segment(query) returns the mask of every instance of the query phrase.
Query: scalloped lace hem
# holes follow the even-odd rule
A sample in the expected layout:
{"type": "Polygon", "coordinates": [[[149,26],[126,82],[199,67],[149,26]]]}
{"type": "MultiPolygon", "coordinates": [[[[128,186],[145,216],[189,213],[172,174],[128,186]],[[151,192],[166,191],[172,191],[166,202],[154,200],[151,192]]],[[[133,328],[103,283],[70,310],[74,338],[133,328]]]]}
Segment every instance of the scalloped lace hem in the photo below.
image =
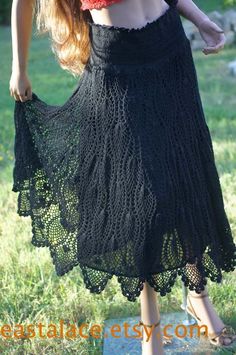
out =
{"type": "MultiPolygon", "coordinates": [[[[234,243],[231,250],[227,252],[221,252],[223,256],[223,264],[217,267],[215,264],[214,257],[210,249],[206,250],[202,255],[193,257],[186,261],[180,266],[175,268],[161,271],[153,272],[145,276],[138,276],[134,277],[126,276],[114,270],[110,272],[97,268],[92,267],[77,260],[64,269],[58,268],[54,259],[53,260],[57,276],[63,276],[67,274],[78,265],[82,273],[84,285],[91,293],[101,294],[107,286],[109,280],[116,277],[123,295],[129,302],[135,302],[139,296],[144,286],[144,282],[146,282],[158,293],[163,297],[172,292],[172,289],[176,282],[178,277],[180,277],[185,287],[192,291],[199,293],[204,290],[209,278],[212,282],[221,283],[222,279],[222,271],[229,272],[234,271],[236,264],[236,249],[234,243]]],[[[50,245],[40,245],[32,240],[32,245],[39,247],[49,247],[50,253],[52,258],[55,256],[50,245]]]]}

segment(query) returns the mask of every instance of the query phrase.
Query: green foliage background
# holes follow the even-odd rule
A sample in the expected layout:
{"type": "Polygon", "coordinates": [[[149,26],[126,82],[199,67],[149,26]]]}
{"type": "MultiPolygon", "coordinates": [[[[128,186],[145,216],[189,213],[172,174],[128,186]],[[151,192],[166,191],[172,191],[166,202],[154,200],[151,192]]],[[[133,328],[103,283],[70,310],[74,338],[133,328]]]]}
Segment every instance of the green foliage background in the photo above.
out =
{"type": "Polygon", "coordinates": [[[1,0],[0,3],[0,24],[5,25],[10,24],[10,17],[11,7],[12,1],[8,0],[1,0]]]}
{"type": "MultiPolygon", "coordinates": [[[[0,24],[5,25],[9,25],[10,23],[10,16],[12,0],[1,0],[0,3],[0,24]]],[[[209,5],[209,11],[213,10],[214,9],[222,9],[226,7],[236,5],[236,0],[214,0],[216,1],[211,1],[209,5]]],[[[194,1],[198,6],[202,7],[206,7],[205,5],[206,1],[204,0],[196,0],[194,1]]]]}

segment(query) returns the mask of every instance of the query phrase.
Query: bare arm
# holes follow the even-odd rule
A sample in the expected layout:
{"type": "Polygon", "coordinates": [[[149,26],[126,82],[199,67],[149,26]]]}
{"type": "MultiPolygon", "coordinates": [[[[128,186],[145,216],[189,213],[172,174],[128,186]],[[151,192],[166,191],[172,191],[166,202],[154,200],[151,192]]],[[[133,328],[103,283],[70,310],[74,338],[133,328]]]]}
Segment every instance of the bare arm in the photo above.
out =
{"type": "Polygon", "coordinates": [[[209,19],[207,15],[201,10],[199,9],[195,3],[191,0],[178,0],[176,7],[177,7],[179,13],[184,17],[193,23],[198,27],[203,20],[209,19]]]}
{"type": "Polygon", "coordinates": [[[31,85],[27,76],[28,54],[32,31],[33,9],[35,4],[35,0],[13,0],[12,4],[11,17],[11,24],[12,46],[12,73],[9,88],[12,96],[17,100],[24,101],[28,99],[31,99],[32,95],[31,85]]]}
{"type": "Polygon", "coordinates": [[[217,53],[223,48],[226,41],[226,37],[225,37],[223,29],[218,26],[217,24],[210,20],[210,18],[201,10],[197,6],[192,0],[178,0],[176,7],[180,15],[181,15],[193,23],[198,29],[203,40],[205,41],[206,45],[202,50],[205,55],[213,53],[217,53]]]}

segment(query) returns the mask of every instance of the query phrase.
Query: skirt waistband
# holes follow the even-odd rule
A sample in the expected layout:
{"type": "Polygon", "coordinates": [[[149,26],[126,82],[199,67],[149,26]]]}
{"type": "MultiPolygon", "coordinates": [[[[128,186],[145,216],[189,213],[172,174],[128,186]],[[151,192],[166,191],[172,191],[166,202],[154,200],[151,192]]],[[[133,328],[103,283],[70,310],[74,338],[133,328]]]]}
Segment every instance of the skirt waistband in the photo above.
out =
{"type": "Polygon", "coordinates": [[[91,66],[95,66],[113,64],[117,65],[138,64],[142,64],[154,62],[169,56],[178,49],[182,42],[188,40],[184,30],[180,16],[176,7],[174,6],[171,6],[160,16],[156,20],[149,22],[144,26],[140,28],[130,28],[118,27],[111,25],[99,24],[89,21],[89,33],[91,46],[91,50],[88,65],[91,66]]]}

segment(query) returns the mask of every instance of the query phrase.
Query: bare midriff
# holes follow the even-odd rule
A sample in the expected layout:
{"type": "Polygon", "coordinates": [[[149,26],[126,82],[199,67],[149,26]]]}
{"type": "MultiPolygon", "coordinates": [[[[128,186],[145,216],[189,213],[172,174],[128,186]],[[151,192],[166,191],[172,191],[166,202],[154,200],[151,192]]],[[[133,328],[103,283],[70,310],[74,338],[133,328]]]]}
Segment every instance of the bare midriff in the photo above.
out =
{"type": "Polygon", "coordinates": [[[134,28],[140,28],[144,26],[149,22],[153,21],[165,13],[169,6],[164,0],[122,0],[124,1],[119,1],[108,6],[97,9],[89,9],[94,23],[108,25],[112,25],[117,27],[134,28]]]}

